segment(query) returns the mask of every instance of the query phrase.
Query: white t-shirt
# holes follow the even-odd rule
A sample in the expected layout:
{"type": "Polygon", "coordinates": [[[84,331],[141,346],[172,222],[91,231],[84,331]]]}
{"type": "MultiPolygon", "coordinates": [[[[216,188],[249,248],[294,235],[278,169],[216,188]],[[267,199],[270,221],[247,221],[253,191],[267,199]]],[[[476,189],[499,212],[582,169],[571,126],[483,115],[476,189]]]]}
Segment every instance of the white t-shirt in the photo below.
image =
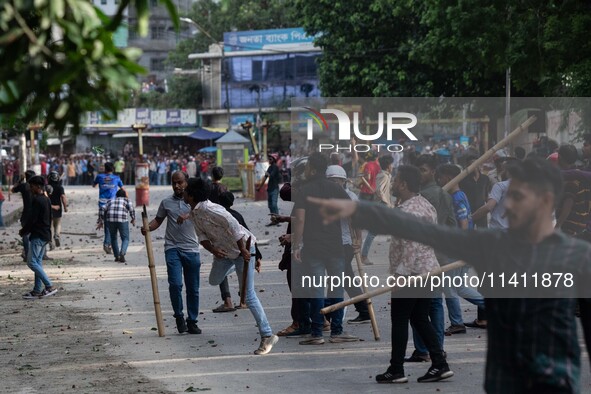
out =
{"type": "Polygon", "coordinates": [[[506,180],[494,184],[490,193],[489,194],[488,199],[492,199],[496,201],[496,204],[494,208],[491,212],[491,218],[489,224],[489,228],[501,228],[505,229],[508,228],[508,222],[505,215],[504,199],[509,186],[510,181],[506,180]]]}

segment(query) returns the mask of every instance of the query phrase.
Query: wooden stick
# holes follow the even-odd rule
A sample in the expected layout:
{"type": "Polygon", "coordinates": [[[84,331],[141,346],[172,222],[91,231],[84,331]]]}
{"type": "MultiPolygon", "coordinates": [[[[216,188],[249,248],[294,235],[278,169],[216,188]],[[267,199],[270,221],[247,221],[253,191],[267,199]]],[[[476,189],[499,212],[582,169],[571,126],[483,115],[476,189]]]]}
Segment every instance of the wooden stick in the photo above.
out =
{"type": "MultiPolygon", "coordinates": [[[[245,299],[247,282],[250,259],[249,257],[249,261],[244,261],[242,276],[242,287],[240,293],[240,304],[243,305],[245,304],[245,299]]],[[[249,237],[246,244],[246,248],[250,254],[251,237],[249,237]]]]}
{"type": "Polygon", "coordinates": [[[491,148],[469,166],[467,168],[463,169],[461,173],[445,185],[443,187],[444,191],[448,191],[466,177],[471,172],[489,159],[499,150],[506,146],[520,134],[524,131],[528,129],[529,126],[535,122],[537,118],[535,116],[531,116],[508,135],[491,148]]]}
{"type": "Polygon", "coordinates": [[[371,187],[371,186],[366,179],[362,176],[361,178],[362,180],[366,185],[372,192],[373,193],[375,193],[375,189],[371,187]]]}
{"type": "MultiPolygon", "coordinates": [[[[379,329],[375,315],[372,299],[367,297],[367,305],[373,332],[375,341],[380,341],[380,334],[379,329]]],[[[360,277],[364,277],[364,272],[362,266],[361,257],[359,252],[354,254],[356,261],[358,269],[358,273],[360,277]]],[[[367,289],[365,284],[363,280],[362,287],[363,294],[367,294],[367,289]]]]}
{"type": "MultiPolygon", "coordinates": [[[[344,307],[383,294],[390,292],[394,292],[404,288],[398,287],[386,287],[371,291],[366,293],[324,308],[319,311],[323,314],[327,314],[344,307]]],[[[438,276],[445,272],[458,268],[462,267],[466,265],[466,263],[462,261],[456,261],[425,274],[417,275],[422,278],[427,278],[427,276],[438,276]]]]}
{"type": "Polygon", "coordinates": [[[145,239],[148,261],[148,265],[150,273],[156,319],[159,337],[164,337],[165,335],[158,288],[156,272],[155,269],[153,252],[146,207],[144,204],[143,208],[142,217],[143,227],[145,231],[145,239]]]}

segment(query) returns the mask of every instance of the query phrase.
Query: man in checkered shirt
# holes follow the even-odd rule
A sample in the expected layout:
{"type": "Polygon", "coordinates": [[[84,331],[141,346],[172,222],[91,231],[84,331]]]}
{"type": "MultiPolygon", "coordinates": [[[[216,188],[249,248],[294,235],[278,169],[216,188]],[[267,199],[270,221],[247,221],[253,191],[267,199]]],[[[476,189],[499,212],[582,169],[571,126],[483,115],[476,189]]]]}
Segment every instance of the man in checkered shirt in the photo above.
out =
{"type": "Polygon", "coordinates": [[[98,228],[102,227],[104,222],[109,231],[111,240],[115,262],[126,263],[125,256],[129,242],[129,221],[135,226],[135,213],[133,205],[127,197],[127,192],[123,189],[119,189],[116,194],[116,198],[108,201],[106,205],[102,208],[98,228]],[[117,241],[117,233],[118,231],[122,241],[121,250],[117,241]]]}

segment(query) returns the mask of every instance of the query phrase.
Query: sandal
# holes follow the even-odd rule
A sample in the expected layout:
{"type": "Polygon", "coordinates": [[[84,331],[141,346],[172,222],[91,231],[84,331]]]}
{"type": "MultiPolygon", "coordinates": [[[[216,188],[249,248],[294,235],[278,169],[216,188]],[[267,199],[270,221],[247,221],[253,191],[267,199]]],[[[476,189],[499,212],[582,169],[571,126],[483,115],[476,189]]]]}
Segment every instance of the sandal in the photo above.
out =
{"type": "Polygon", "coordinates": [[[295,324],[291,324],[291,325],[280,331],[275,335],[280,336],[287,336],[290,334],[294,333],[299,328],[293,325],[295,324]]]}
{"type": "Polygon", "coordinates": [[[487,324],[479,324],[476,318],[473,322],[468,323],[464,323],[464,326],[467,327],[474,328],[485,329],[487,328],[487,324]]]}
{"type": "Polygon", "coordinates": [[[233,307],[229,307],[223,304],[212,310],[215,314],[216,313],[233,312],[234,311],[237,309],[233,307]]]}

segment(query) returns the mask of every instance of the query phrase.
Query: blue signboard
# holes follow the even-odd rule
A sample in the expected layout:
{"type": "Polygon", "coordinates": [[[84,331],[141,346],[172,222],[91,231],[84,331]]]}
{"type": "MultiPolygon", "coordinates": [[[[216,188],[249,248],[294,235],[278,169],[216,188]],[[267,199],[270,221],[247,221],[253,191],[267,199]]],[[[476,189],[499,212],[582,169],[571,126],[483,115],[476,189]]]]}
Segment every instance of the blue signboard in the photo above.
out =
{"type": "Polygon", "coordinates": [[[224,33],[224,48],[226,52],[249,51],[269,49],[276,47],[290,47],[294,48],[301,47],[312,47],[313,43],[314,37],[306,34],[303,28],[289,28],[285,29],[263,30],[253,31],[231,32],[224,33]]]}
{"type": "Polygon", "coordinates": [[[181,111],[179,110],[166,110],[166,124],[173,125],[177,124],[181,124],[181,111]]]}

